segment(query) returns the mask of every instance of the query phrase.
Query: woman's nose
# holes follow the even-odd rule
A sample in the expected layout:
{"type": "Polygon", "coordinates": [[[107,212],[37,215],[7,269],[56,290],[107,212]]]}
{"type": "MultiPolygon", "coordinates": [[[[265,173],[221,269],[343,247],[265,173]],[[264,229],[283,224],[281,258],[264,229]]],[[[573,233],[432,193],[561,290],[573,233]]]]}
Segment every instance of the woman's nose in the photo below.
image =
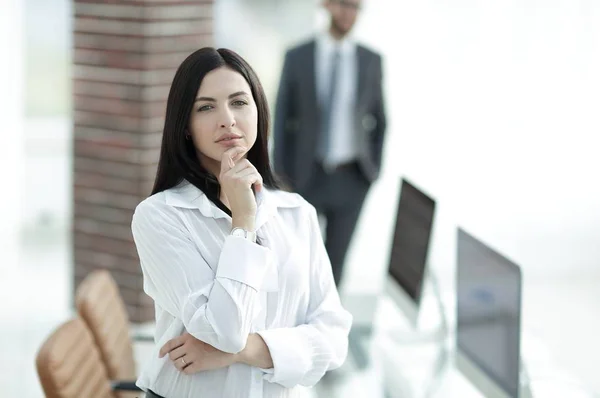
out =
{"type": "Polygon", "coordinates": [[[223,128],[230,128],[234,126],[235,126],[235,118],[233,114],[230,109],[226,108],[225,108],[221,114],[220,121],[220,127],[223,128]]]}

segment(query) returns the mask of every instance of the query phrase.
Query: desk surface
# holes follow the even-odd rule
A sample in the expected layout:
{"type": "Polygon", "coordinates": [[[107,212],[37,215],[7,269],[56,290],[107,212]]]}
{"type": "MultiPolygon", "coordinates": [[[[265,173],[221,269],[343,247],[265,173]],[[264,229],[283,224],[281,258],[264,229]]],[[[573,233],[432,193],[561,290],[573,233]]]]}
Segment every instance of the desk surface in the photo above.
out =
{"type": "MultiPolygon", "coordinates": [[[[372,335],[364,339],[362,344],[370,359],[369,372],[378,374],[377,378],[383,383],[388,398],[403,397],[418,397],[425,396],[445,398],[447,397],[478,398],[483,396],[468,380],[456,370],[453,356],[454,336],[450,335],[449,349],[443,349],[443,345],[440,341],[420,342],[411,342],[411,336],[418,335],[402,320],[402,315],[389,299],[383,297],[378,306],[372,335]]],[[[594,397],[589,392],[555,363],[550,352],[540,340],[529,334],[523,332],[522,356],[527,368],[528,377],[532,380],[531,387],[534,397],[594,397]]],[[[425,310],[424,317],[430,317],[421,324],[430,325],[434,324],[432,313],[425,310]]],[[[450,330],[453,330],[454,322],[450,314],[450,330]]]]}

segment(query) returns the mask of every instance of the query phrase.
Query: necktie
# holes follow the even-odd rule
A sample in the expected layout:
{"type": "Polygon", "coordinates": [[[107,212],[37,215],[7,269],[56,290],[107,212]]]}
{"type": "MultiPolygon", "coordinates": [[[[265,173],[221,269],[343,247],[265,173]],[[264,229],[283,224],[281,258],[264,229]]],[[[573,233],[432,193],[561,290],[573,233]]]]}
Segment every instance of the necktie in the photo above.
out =
{"type": "Polygon", "coordinates": [[[331,55],[330,71],[328,89],[322,105],[321,126],[319,152],[320,157],[324,164],[327,164],[332,143],[332,112],[334,107],[335,95],[339,78],[340,60],[340,51],[336,48],[331,55]]]}

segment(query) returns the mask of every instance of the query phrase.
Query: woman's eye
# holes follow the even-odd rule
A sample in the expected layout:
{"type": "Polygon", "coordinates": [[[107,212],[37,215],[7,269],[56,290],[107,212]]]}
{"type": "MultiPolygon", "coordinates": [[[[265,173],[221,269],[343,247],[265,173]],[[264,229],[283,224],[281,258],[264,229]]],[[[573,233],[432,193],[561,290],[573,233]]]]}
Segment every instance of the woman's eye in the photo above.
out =
{"type": "Polygon", "coordinates": [[[205,111],[212,109],[212,106],[210,105],[205,105],[201,107],[197,110],[200,111],[198,112],[205,111]]]}
{"type": "Polygon", "coordinates": [[[240,100],[238,100],[231,103],[235,106],[242,106],[247,105],[247,102],[240,100]]]}

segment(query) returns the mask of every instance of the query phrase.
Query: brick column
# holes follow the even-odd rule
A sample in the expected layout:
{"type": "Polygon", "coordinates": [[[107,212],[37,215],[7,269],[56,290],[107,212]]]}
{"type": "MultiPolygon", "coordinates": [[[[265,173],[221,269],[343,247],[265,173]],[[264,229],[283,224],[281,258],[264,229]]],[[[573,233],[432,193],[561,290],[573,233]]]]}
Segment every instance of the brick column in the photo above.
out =
{"type": "Polygon", "coordinates": [[[73,105],[74,132],[73,231],[74,261],[74,289],[90,271],[101,268],[109,270],[118,283],[132,322],[152,321],[154,315],[152,301],[143,293],[141,269],[131,234],[130,225],[134,207],[150,193],[158,159],[167,96],[176,68],[188,54],[201,47],[213,44],[213,0],[108,0],[74,0],[73,105]]]}

